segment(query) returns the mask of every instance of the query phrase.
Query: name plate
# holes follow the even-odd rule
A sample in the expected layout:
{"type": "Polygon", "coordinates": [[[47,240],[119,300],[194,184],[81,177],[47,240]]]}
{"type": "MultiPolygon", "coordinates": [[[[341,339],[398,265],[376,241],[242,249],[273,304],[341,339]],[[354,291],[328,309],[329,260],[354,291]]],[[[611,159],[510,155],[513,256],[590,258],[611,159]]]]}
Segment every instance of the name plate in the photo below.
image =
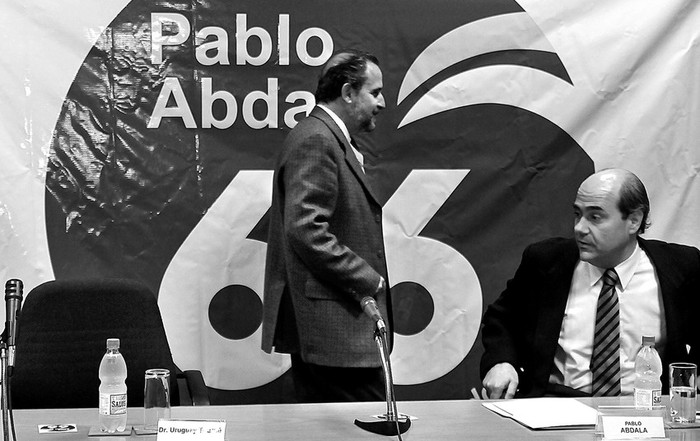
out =
{"type": "Polygon", "coordinates": [[[612,440],[635,439],[643,439],[664,438],[665,436],[663,416],[602,416],[603,434],[605,439],[612,440]]]}
{"type": "Polygon", "coordinates": [[[156,437],[157,441],[183,441],[187,440],[208,441],[224,441],[226,422],[218,420],[160,420],[156,437]]]}

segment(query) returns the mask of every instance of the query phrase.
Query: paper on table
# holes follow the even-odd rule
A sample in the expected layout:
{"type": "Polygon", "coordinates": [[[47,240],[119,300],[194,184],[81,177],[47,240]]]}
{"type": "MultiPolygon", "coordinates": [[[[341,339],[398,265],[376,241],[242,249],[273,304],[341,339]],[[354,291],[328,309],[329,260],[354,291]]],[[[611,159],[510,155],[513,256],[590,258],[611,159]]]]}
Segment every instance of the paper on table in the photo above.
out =
{"type": "Polygon", "coordinates": [[[568,429],[587,428],[595,426],[597,419],[597,411],[593,408],[582,403],[572,398],[526,398],[509,400],[484,402],[483,406],[492,411],[512,419],[532,429],[568,429]]]}

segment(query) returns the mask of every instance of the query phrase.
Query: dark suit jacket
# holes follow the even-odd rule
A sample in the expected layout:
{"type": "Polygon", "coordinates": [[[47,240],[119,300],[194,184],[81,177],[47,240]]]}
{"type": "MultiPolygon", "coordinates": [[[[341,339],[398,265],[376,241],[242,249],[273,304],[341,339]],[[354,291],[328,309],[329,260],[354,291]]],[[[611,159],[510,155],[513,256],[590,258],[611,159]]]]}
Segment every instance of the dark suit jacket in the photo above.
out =
{"type": "MultiPolygon", "coordinates": [[[[546,391],[560,332],[574,269],[579,259],[578,249],[573,239],[556,238],[543,241],[529,246],[524,252],[520,266],[502,294],[487,310],[483,319],[482,337],[485,351],[481,361],[481,375],[482,379],[491,367],[500,362],[507,362],[513,365],[519,373],[520,380],[518,396],[543,396],[546,391]]],[[[667,377],[668,363],[679,361],[690,361],[696,363],[700,362],[700,334],[697,323],[698,306],[700,293],[700,251],[692,247],[639,238],[639,243],[648,255],[656,271],[663,302],[667,331],[667,343],[662,359],[664,370],[662,381],[664,392],[668,390],[667,377]],[[686,345],[690,345],[690,352],[686,352],[686,345]]]]}
{"type": "Polygon", "coordinates": [[[385,318],[389,318],[388,292],[377,293],[380,277],[387,278],[382,228],[381,207],[367,182],[360,165],[340,129],[323,109],[315,108],[308,117],[298,123],[286,139],[275,170],[265,276],[262,349],[269,353],[274,347],[277,352],[299,353],[304,361],[325,366],[352,367],[377,367],[381,365],[374,337],[374,322],[361,311],[360,300],[366,296],[375,296],[381,313],[385,318]]]}

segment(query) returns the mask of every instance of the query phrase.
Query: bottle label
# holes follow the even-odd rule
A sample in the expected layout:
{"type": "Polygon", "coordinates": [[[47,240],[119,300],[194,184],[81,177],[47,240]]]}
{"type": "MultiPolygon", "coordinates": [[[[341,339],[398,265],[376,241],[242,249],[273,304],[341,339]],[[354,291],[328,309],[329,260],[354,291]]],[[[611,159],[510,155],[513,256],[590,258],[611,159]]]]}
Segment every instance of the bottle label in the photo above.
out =
{"type": "Polygon", "coordinates": [[[653,406],[657,406],[661,404],[661,390],[657,389],[650,390],[648,389],[634,389],[634,399],[635,407],[642,408],[650,408],[653,406]]]}
{"type": "Polygon", "coordinates": [[[127,394],[118,394],[100,393],[100,414],[109,416],[126,414],[127,410],[127,394]]]}

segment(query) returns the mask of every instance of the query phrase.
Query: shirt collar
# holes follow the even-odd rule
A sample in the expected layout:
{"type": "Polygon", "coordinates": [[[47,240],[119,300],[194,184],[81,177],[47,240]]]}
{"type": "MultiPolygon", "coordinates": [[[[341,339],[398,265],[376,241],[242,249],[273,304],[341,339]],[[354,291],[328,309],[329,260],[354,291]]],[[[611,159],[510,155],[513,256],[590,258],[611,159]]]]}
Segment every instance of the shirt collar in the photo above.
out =
{"type": "MultiPolygon", "coordinates": [[[[634,251],[625,261],[614,267],[614,268],[617,273],[622,291],[624,291],[627,286],[630,282],[640,262],[642,250],[636,242],[634,251]]],[[[599,268],[587,262],[582,262],[587,269],[588,278],[589,282],[589,286],[593,286],[600,281],[604,273],[607,268],[599,268]]]]}
{"type": "Polygon", "coordinates": [[[351,140],[351,136],[350,138],[349,132],[345,124],[339,116],[329,108],[322,104],[317,104],[317,106],[325,111],[333,120],[339,127],[344,135],[348,143],[352,146],[351,140]]]}
{"type": "Polygon", "coordinates": [[[347,128],[345,124],[339,116],[329,108],[321,104],[317,104],[317,106],[329,114],[329,115],[339,127],[344,135],[364,173],[364,157],[362,153],[358,150],[352,141],[347,128]]]}

